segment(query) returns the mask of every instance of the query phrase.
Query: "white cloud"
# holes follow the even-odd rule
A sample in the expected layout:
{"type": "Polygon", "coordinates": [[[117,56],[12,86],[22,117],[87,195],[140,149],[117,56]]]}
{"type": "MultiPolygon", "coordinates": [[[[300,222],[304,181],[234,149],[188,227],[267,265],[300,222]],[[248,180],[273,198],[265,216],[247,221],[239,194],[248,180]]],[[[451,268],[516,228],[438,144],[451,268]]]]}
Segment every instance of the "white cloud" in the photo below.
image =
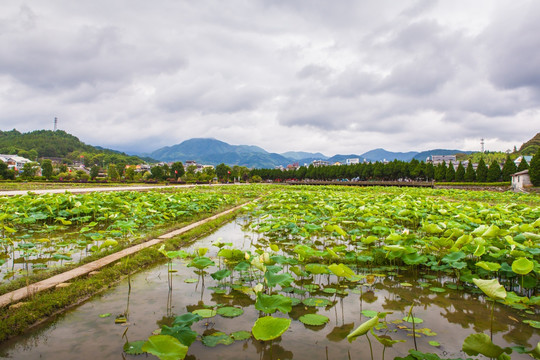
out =
{"type": "Polygon", "coordinates": [[[476,149],[482,136],[493,150],[503,150],[522,143],[539,131],[540,79],[537,65],[540,61],[539,22],[540,6],[533,0],[513,4],[503,1],[429,1],[329,2],[321,0],[233,1],[202,0],[195,2],[165,0],[158,4],[137,0],[77,2],[8,1],[0,4],[0,108],[0,128],[24,131],[52,127],[53,118],[58,115],[60,127],[91,144],[132,151],[150,151],[194,137],[212,137],[234,144],[255,144],[275,153],[291,150],[319,151],[329,155],[336,153],[361,153],[377,147],[400,151],[446,148],[476,149]]]}

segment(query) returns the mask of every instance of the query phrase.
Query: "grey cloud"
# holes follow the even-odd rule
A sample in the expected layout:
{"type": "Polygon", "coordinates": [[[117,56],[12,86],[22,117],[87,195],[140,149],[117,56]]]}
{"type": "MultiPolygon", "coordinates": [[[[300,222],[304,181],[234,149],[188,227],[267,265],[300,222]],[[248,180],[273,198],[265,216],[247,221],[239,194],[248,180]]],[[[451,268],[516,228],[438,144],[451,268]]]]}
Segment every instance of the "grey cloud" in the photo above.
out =
{"type": "Polygon", "coordinates": [[[510,88],[530,87],[540,91],[540,73],[539,69],[540,59],[540,24],[538,20],[540,16],[540,3],[533,1],[525,4],[519,3],[511,4],[512,8],[499,15],[479,40],[485,47],[488,69],[491,81],[496,85],[502,88],[510,88]]]}

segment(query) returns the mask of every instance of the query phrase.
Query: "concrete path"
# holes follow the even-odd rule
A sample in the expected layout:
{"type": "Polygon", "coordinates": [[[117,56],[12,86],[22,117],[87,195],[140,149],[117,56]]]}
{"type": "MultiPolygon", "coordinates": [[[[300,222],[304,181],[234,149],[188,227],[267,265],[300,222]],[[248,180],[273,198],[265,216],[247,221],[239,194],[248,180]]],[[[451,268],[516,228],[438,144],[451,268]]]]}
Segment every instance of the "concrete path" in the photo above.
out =
{"type": "Polygon", "coordinates": [[[186,226],[182,228],[165,234],[141,244],[130,247],[100,259],[89,263],[39,282],[30,285],[0,296],[0,308],[29,297],[38,292],[55,287],[60,284],[89,273],[98,270],[103,267],[124,257],[137,252],[141,250],[160,243],[175,236],[179,235],[195,228],[201,225],[242,208],[246,203],[186,226]]]}

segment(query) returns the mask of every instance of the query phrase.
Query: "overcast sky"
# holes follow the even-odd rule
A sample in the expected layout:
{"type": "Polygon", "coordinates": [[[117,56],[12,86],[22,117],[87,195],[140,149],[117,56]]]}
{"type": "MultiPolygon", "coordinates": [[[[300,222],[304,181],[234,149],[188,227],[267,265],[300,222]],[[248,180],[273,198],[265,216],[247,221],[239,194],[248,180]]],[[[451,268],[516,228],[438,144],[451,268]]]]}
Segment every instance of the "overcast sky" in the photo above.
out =
{"type": "Polygon", "coordinates": [[[58,127],[91,144],[131,152],[148,152],[195,137],[211,137],[233,144],[258,145],[271,152],[300,151],[322,152],[326,155],[360,153],[379,147],[392,151],[419,151],[437,148],[480,150],[480,138],[485,138],[486,150],[505,150],[523,144],[540,130],[540,1],[476,1],[244,0],[169,0],[15,1],[0,1],[0,130],[52,129],[54,116],[59,118],[58,127]]]}

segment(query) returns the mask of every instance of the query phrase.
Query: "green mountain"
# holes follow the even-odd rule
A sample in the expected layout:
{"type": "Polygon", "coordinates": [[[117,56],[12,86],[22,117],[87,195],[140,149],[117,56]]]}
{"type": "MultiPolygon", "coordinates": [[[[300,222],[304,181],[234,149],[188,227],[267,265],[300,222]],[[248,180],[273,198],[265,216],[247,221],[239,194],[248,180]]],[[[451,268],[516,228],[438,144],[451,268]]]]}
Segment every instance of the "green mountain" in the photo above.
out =
{"type": "Polygon", "coordinates": [[[535,155],[538,150],[540,147],[540,133],[539,131],[533,138],[526,142],[520,147],[519,152],[522,155],[535,155]]]}
{"type": "Polygon", "coordinates": [[[93,156],[99,155],[99,163],[115,163],[122,162],[130,164],[136,164],[144,162],[139,157],[131,156],[121,152],[92,146],[84,143],[74,136],[61,130],[54,131],[48,130],[38,130],[26,133],[22,133],[14,129],[10,131],[0,131],[0,153],[5,154],[17,154],[35,160],[38,158],[47,157],[62,158],[72,160],[76,160],[81,158],[89,158],[93,156]]]}
{"type": "Polygon", "coordinates": [[[207,138],[193,138],[173,146],[161,148],[148,155],[151,157],[166,162],[194,160],[199,163],[213,165],[217,165],[223,163],[230,165],[236,165],[261,168],[270,168],[279,165],[285,166],[292,161],[278,154],[270,153],[261,148],[256,146],[238,145],[231,145],[219,140],[207,138]]]}

